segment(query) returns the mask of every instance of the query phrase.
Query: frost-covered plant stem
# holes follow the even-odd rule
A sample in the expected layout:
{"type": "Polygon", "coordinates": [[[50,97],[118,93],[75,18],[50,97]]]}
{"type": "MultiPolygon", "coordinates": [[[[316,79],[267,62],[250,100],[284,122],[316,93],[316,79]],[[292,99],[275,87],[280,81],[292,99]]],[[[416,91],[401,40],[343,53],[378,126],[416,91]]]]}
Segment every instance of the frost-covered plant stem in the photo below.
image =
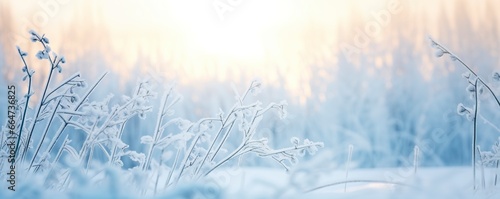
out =
{"type": "Polygon", "coordinates": [[[417,172],[419,162],[420,148],[417,146],[415,146],[414,149],[414,174],[418,173],[417,172]]]}
{"type": "Polygon", "coordinates": [[[488,90],[493,96],[496,101],[497,105],[500,106],[500,101],[496,95],[487,83],[478,75],[474,72],[470,66],[469,66],[461,59],[456,55],[450,51],[445,47],[431,38],[429,36],[429,38],[434,46],[435,44],[435,47],[442,51],[440,55],[438,55],[439,57],[443,55],[441,54],[449,54],[452,60],[454,60],[458,61],[462,65],[477,78],[477,80],[481,82],[488,90]]]}
{"type": "Polygon", "coordinates": [[[25,104],[23,111],[22,118],[20,123],[20,127],[18,137],[16,144],[15,153],[16,158],[19,153],[19,148],[21,140],[23,129],[25,122],[28,106],[31,97],[32,81],[32,77],[33,73],[31,71],[26,63],[24,56],[26,56],[26,53],[22,52],[20,48],[18,47],[17,49],[22,61],[23,61],[24,66],[26,74],[27,74],[28,82],[28,92],[25,96],[26,99],[25,104]]]}
{"type": "Polygon", "coordinates": [[[473,184],[475,190],[476,188],[476,167],[475,169],[476,161],[476,152],[475,147],[476,149],[477,135],[477,118],[479,106],[478,93],[478,86],[477,86],[479,78],[477,78],[474,85],[475,89],[475,106],[474,110],[473,127],[473,132],[472,151],[471,149],[472,154],[472,158],[473,174],[473,184]]]}
{"type": "Polygon", "coordinates": [[[180,147],[179,149],[178,147],[176,154],[173,165],[172,166],[169,172],[167,179],[165,183],[165,190],[169,185],[170,181],[174,172],[175,168],[177,168],[177,166],[178,164],[181,151],[180,147]]]}
{"type": "Polygon", "coordinates": [[[23,152],[21,156],[21,162],[25,157],[27,153],[33,132],[38,121],[38,120],[42,107],[45,103],[47,91],[49,86],[52,79],[52,76],[55,69],[59,69],[60,71],[60,67],[59,64],[65,62],[63,58],[57,59],[57,54],[53,59],[52,57],[49,53],[51,48],[46,45],[46,44],[48,40],[43,36],[41,37],[37,34],[35,32],[31,32],[32,36],[36,38],[38,42],[42,44],[44,51],[40,51],[48,53],[47,58],[50,64],[51,69],[50,67],[49,75],[46,81],[46,83],[43,89],[43,92],[41,96],[40,101],[37,107],[36,113],[33,119],[30,130],[28,132],[28,137],[25,143],[25,146],[23,152]]]}
{"type": "MultiPolygon", "coordinates": [[[[351,161],[353,149],[353,145],[349,145],[348,157],[346,163],[346,170],[345,181],[347,182],[349,170],[349,166],[351,161]]],[[[345,183],[344,190],[345,193],[347,190],[347,183],[345,183]]]]}
{"type": "Polygon", "coordinates": [[[186,167],[189,157],[190,154],[192,153],[195,146],[199,140],[199,137],[200,139],[199,133],[192,142],[188,151],[184,154],[184,158],[181,165],[180,165],[181,167],[178,175],[174,182],[174,184],[177,184],[182,176],[183,172],[186,167]]]}
{"type": "Polygon", "coordinates": [[[478,113],[478,117],[480,117],[481,118],[483,123],[487,124],[498,132],[500,132],[500,128],[498,127],[489,120],[486,118],[480,113],[478,113]]]}
{"type": "MultiPolygon", "coordinates": [[[[210,154],[210,152],[214,146],[217,140],[226,127],[228,121],[231,116],[232,115],[235,108],[234,106],[231,111],[226,117],[223,121],[221,117],[221,126],[218,131],[215,137],[209,147],[200,164],[195,171],[194,175],[195,174],[196,176],[204,164],[210,154]]],[[[223,139],[220,144],[220,145],[212,156],[215,157],[219,150],[222,146],[226,140],[227,139],[223,139]]],[[[231,128],[228,128],[228,130],[225,135],[224,138],[228,138],[227,137],[230,133],[231,128]]]]}
{"type": "MultiPolygon", "coordinates": [[[[28,169],[28,171],[30,170],[33,165],[34,162],[47,135],[48,131],[56,113],[61,102],[62,98],[59,98],[59,99],[56,106],[53,110],[51,115],[46,125],[44,132],[38,145],[32,158],[31,159],[28,169]]],[[[47,153],[46,155],[48,155],[47,153]]]]}
{"type": "MultiPolygon", "coordinates": [[[[55,139],[52,139],[45,153],[49,154],[53,149],[53,148],[60,137],[60,136],[65,129],[70,123],[70,122],[74,115],[70,115],[67,119],[63,116],[59,115],[63,123],[57,131],[55,135],[55,139]]],[[[108,73],[104,73],[98,80],[85,94],[81,99],[78,104],[75,105],[72,111],[77,111],[95,89],[97,87],[107,74],[108,73]]]]}
{"type": "MultiPolygon", "coordinates": [[[[485,180],[484,165],[483,161],[481,156],[478,157],[480,157],[481,175],[481,186],[484,190],[485,188],[485,180]]],[[[476,147],[478,154],[481,154],[481,151],[480,146],[478,146],[476,147]]]]}
{"type": "Polygon", "coordinates": [[[225,163],[229,160],[242,154],[238,154],[244,147],[246,143],[244,142],[242,143],[241,143],[237,149],[232,152],[232,153],[222,160],[221,161],[206,172],[205,172],[204,176],[205,176],[209,175],[212,171],[216,169],[225,163]]]}
{"type": "Polygon", "coordinates": [[[106,129],[108,125],[119,109],[115,108],[110,115],[105,121],[102,125],[102,126],[97,128],[99,129],[95,131],[95,127],[97,127],[97,122],[95,123],[94,124],[93,128],[91,129],[86,138],[78,155],[80,160],[81,161],[82,161],[87,153],[89,147],[93,147],[92,146],[100,133],[104,131],[105,127],[106,129]]]}
{"type": "Polygon", "coordinates": [[[204,176],[206,176],[214,170],[229,160],[242,154],[245,154],[240,152],[247,144],[251,137],[252,137],[250,133],[258,116],[259,111],[256,111],[252,119],[252,121],[247,130],[244,134],[245,136],[243,141],[239,147],[231,154],[221,161],[206,173],[205,174],[204,176]]]}
{"type": "MultiPolygon", "coordinates": [[[[58,111],[58,115],[62,122],[63,123],[56,132],[53,139],[51,139],[51,141],[48,146],[44,154],[50,154],[60,137],[68,125],[72,123],[71,120],[74,116],[75,115],[71,114],[66,119],[64,115],[61,114],[65,114],[65,112],[58,111]]],[[[87,100],[90,95],[95,89],[107,74],[108,73],[104,73],[89,89],[83,96],[79,101],[78,103],[71,107],[72,110],[66,113],[72,113],[73,113],[79,109],[83,103],[87,100]]],[[[64,149],[66,143],[70,143],[69,142],[66,137],[62,146],[61,147],[54,160],[53,163],[57,162],[61,153],[62,153],[62,149],[64,149]]],[[[66,81],[58,87],[47,95],[51,95],[55,90],[57,90],[62,87],[62,85],[66,84],[75,78],[80,76],[80,74],[76,74],[71,79],[70,77],[68,81],[66,81]]],[[[45,160],[50,156],[43,156],[41,160],[39,162],[47,161],[45,160]]],[[[35,167],[35,172],[37,172],[39,167],[37,167],[36,169],[35,167]]],[[[36,158],[36,153],[35,155],[33,158],[36,158]]]]}
{"type": "Polygon", "coordinates": [[[500,160],[496,160],[496,166],[495,166],[496,168],[494,180],[494,186],[498,185],[497,184],[498,178],[498,171],[500,164],[500,160]]]}
{"type": "Polygon", "coordinates": [[[89,156],[85,167],[85,171],[88,172],[90,165],[91,162],[93,158],[94,151],[95,145],[92,145],[90,148],[89,156]]]}
{"type": "MultiPolygon", "coordinates": [[[[108,163],[110,163],[110,164],[114,161],[119,159],[120,158],[117,154],[118,149],[117,144],[113,144],[112,151],[111,149],[111,154],[109,155],[109,159],[108,163]]],[[[124,124],[120,126],[120,130],[119,130],[117,138],[121,140],[122,136],[123,136],[123,132],[125,129],[126,121],[124,124]]]]}
{"type": "Polygon", "coordinates": [[[225,142],[226,142],[228,137],[229,137],[230,133],[233,128],[234,125],[236,121],[236,119],[233,119],[229,126],[225,132],[224,136],[223,138],[214,152],[215,153],[211,156],[210,161],[213,161],[216,156],[222,147],[225,142]]]}
{"type": "MultiPolygon", "coordinates": [[[[107,135],[107,138],[98,140],[99,136],[102,134],[104,134],[107,129],[114,126],[118,126],[119,127],[125,124],[127,120],[133,116],[138,113],[137,111],[143,111],[143,112],[151,110],[151,107],[146,107],[143,109],[130,113],[123,115],[123,111],[130,109],[137,100],[142,99],[149,98],[155,95],[146,90],[146,93],[143,95],[135,95],[130,99],[127,100],[123,105],[119,106],[118,105],[113,107],[110,114],[108,114],[106,118],[103,122],[95,121],[93,125],[90,129],[82,127],[76,123],[71,123],[78,127],[83,129],[87,134],[87,136],[78,155],[79,159],[83,160],[87,154],[88,150],[96,144],[100,145],[102,141],[103,142],[108,141],[112,141],[112,144],[116,144],[116,142],[123,143],[117,138],[118,134],[113,132],[113,135],[107,135]]],[[[108,159],[113,159],[106,150],[102,150],[107,154],[108,159]]],[[[139,87],[142,89],[142,82],[139,87]]]]}
{"type": "MultiPolygon", "coordinates": [[[[117,152],[118,149],[117,144],[114,144],[113,148],[112,146],[112,151],[110,155],[109,162],[110,163],[111,163],[119,158],[119,157],[116,156],[117,152]]],[[[122,138],[126,123],[128,121],[127,119],[120,127],[120,132],[119,130],[117,138],[121,140],[121,138],[122,138]]],[[[142,83],[141,83],[137,86],[136,91],[134,96],[136,96],[140,94],[139,92],[140,92],[142,85],[142,83]]],[[[134,105],[135,104],[132,104],[132,108],[134,105]]]]}
{"type": "MultiPolygon", "coordinates": [[[[220,134],[226,126],[230,117],[232,116],[236,108],[236,104],[231,110],[229,114],[226,115],[226,117],[222,123],[222,119],[221,118],[222,125],[211,145],[198,170],[199,171],[203,165],[211,150],[216,141],[220,134]]],[[[214,159],[226,141],[233,127],[236,120],[236,118],[230,121],[229,126],[225,132],[224,136],[223,138],[214,152],[210,160],[211,162],[214,159]]],[[[250,91],[255,87],[260,85],[261,84],[256,81],[252,81],[251,85],[249,87],[245,92],[245,93],[242,97],[238,98],[239,100],[240,106],[243,106],[243,102],[250,91]]]]}
{"type": "Polygon", "coordinates": [[[69,135],[66,135],[66,136],[63,143],[57,153],[53,161],[53,163],[54,163],[58,162],[62,154],[63,150],[64,149],[66,145],[70,143],[70,140],[68,139],[69,135]]]}
{"type": "MultiPolygon", "coordinates": [[[[277,150],[273,150],[269,152],[262,154],[258,154],[263,157],[268,156],[276,155],[277,154],[286,152],[294,150],[299,150],[307,148],[311,146],[318,146],[321,144],[313,143],[314,144],[304,145],[296,146],[284,148],[277,150]]],[[[247,152],[249,151],[244,151],[247,152]]],[[[352,154],[352,151],[351,152],[352,154]]]]}
{"type": "MultiPolygon", "coordinates": [[[[174,182],[176,184],[177,184],[182,176],[184,171],[188,164],[187,163],[189,159],[190,154],[192,153],[195,147],[198,143],[202,134],[204,134],[201,132],[199,133],[197,133],[197,134],[193,140],[188,150],[184,155],[184,157],[182,161],[181,168],[177,177],[174,182]]],[[[206,118],[202,119],[195,124],[191,124],[189,128],[185,131],[188,132],[195,126],[200,126],[203,122],[210,121],[216,121],[219,119],[215,118],[206,118]]]]}
{"type": "MultiPolygon", "coordinates": [[[[75,74],[61,83],[53,89],[47,94],[47,96],[51,96],[53,94],[58,90],[62,88],[64,86],[75,80],[77,78],[81,77],[81,74],[79,73],[75,73],[75,74]]],[[[49,101],[51,100],[47,100],[47,102],[49,101]]],[[[56,98],[59,96],[54,97],[56,98]]]]}
{"type": "MultiPolygon", "coordinates": [[[[59,106],[60,105],[62,100],[65,95],[59,95],[55,97],[46,101],[45,103],[49,103],[52,100],[58,100],[56,105],[53,110],[44,130],[44,132],[32,158],[29,165],[28,170],[30,170],[33,165],[34,161],[35,161],[37,156],[46,137],[55,115],[58,110],[59,106]]],[[[78,77],[80,77],[80,73],[79,75],[78,73],[73,76],[72,77],[65,81],[53,90],[47,95],[47,97],[49,96],[57,90],[61,88],[62,88],[63,85],[67,84],[73,80],[78,77]]],[[[66,93],[73,88],[69,87],[64,93],[66,93]]],[[[48,153],[47,153],[43,155],[48,155],[48,153]]]]}
{"type": "MultiPolygon", "coordinates": [[[[224,144],[227,140],[227,139],[230,134],[236,120],[236,118],[230,121],[230,123],[229,120],[233,115],[238,105],[234,105],[231,110],[226,116],[225,119],[220,118],[221,126],[215,137],[209,147],[198,168],[196,169],[195,174],[196,175],[197,175],[207,159],[210,154],[210,152],[214,146],[217,140],[220,136],[222,132],[225,132],[223,138],[212,155],[210,161],[214,161],[213,160],[216,156],[224,144]],[[229,122],[229,127],[226,129],[228,122],[229,122]],[[226,130],[224,131],[225,128],[226,130]]],[[[252,82],[248,89],[246,89],[245,94],[241,97],[238,98],[240,106],[243,106],[243,102],[248,94],[254,87],[259,86],[260,82],[259,84],[257,81],[252,81],[252,82]]],[[[234,92],[237,92],[236,88],[234,92]]]]}
{"type": "MultiPolygon", "coordinates": [[[[259,140],[251,140],[253,137],[254,127],[257,126],[253,124],[263,115],[257,111],[254,116],[252,122],[249,126],[246,132],[242,142],[234,151],[212,167],[206,172],[205,172],[203,176],[207,176],[213,171],[228,161],[232,159],[247,153],[250,152],[256,152],[259,156],[264,157],[270,156],[281,164],[288,172],[289,168],[281,162],[282,161],[274,157],[275,155],[284,154],[289,154],[293,151],[298,151],[306,149],[312,147],[322,147],[324,143],[319,143],[313,142],[286,148],[275,150],[265,149],[258,147],[252,146],[252,144],[262,142],[259,140]]],[[[263,112],[264,112],[269,109],[264,109],[263,112]]]]}
{"type": "Polygon", "coordinates": [[[160,107],[160,111],[158,111],[158,114],[156,122],[154,136],[154,140],[151,144],[149,148],[147,153],[145,162],[143,165],[142,170],[147,170],[145,169],[149,167],[154,147],[155,149],[156,144],[161,137],[163,130],[161,127],[163,122],[163,119],[166,114],[166,111],[167,103],[172,91],[171,87],[164,95],[161,102],[160,107]]]}
{"type": "MultiPolygon", "coordinates": [[[[51,81],[54,68],[52,68],[49,73],[49,75],[46,82],[43,93],[37,107],[36,112],[34,117],[30,129],[29,127],[28,135],[21,158],[22,161],[25,157],[27,153],[33,132],[38,121],[38,118],[43,105],[45,101],[45,95],[47,91],[49,85],[51,81]]],[[[52,62],[50,58],[50,60],[52,66],[52,62]]]]}

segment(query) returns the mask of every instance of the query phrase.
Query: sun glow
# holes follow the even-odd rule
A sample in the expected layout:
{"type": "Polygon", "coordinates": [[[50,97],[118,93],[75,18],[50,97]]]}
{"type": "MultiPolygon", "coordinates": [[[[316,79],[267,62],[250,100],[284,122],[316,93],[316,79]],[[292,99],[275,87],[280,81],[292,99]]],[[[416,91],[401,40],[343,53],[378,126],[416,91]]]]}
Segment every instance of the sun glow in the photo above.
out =
{"type": "Polygon", "coordinates": [[[309,66],[336,63],[332,47],[336,47],[337,28],[342,20],[347,18],[346,5],[343,1],[320,1],[312,6],[306,1],[266,1],[262,0],[246,1],[237,1],[215,0],[203,1],[187,0],[185,1],[170,1],[165,5],[169,12],[156,16],[165,20],[161,23],[160,27],[172,27],[177,34],[175,43],[165,43],[166,49],[173,45],[177,45],[175,54],[183,57],[175,62],[193,79],[217,78],[221,81],[238,81],[244,75],[258,77],[275,86],[281,86],[301,97],[302,102],[312,93],[307,83],[312,76],[309,66]]]}
{"type": "Polygon", "coordinates": [[[234,3],[223,1],[207,1],[207,4],[199,5],[199,1],[189,0],[185,1],[171,1],[170,7],[175,8],[171,14],[172,20],[182,33],[187,42],[187,46],[188,50],[201,53],[221,59],[225,59],[245,61],[262,61],[266,48],[265,40],[266,34],[270,33],[272,28],[288,22],[284,15],[288,10],[284,8],[280,8],[277,2],[271,3],[267,3],[264,1],[254,1],[234,3]]]}
{"type": "MultiPolygon", "coordinates": [[[[140,70],[163,75],[164,79],[176,80],[182,84],[197,83],[201,81],[212,81],[243,82],[258,77],[269,85],[284,88],[292,95],[300,97],[300,101],[304,101],[314,92],[309,83],[319,74],[323,74],[322,78],[331,79],[336,77],[328,77],[338,62],[338,42],[345,33],[351,38],[353,16],[360,14],[368,16],[372,7],[383,6],[383,3],[367,3],[362,1],[318,0],[313,3],[307,0],[169,0],[146,0],[139,2],[135,0],[125,0],[118,3],[111,1],[87,0],[65,4],[54,19],[49,18],[53,24],[64,27],[64,31],[52,31],[53,26],[38,31],[64,39],[65,54],[69,60],[78,60],[88,55],[87,51],[95,51],[97,55],[103,54],[104,64],[112,68],[126,79],[140,66],[140,70]]],[[[32,12],[44,11],[36,6],[32,12]]]]}

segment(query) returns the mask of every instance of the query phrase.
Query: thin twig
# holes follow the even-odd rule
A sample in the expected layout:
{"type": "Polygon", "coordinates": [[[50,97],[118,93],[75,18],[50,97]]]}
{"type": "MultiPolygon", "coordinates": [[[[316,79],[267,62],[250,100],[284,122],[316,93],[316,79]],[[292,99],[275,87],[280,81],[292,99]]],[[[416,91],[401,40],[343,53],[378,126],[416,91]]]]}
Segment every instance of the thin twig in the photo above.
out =
{"type": "Polygon", "coordinates": [[[472,151],[471,149],[472,154],[472,158],[473,174],[473,184],[475,190],[476,188],[476,166],[475,168],[476,155],[475,151],[477,138],[477,116],[479,107],[478,106],[478,85],[477,87],[478,79],[480,78],[477,78],[475,82],[475,106],[473,122],[473,132],[472,151]]]}
{"type": "Polygon", "coordinates": [[[32,81],[32,74],[29,69],[28,65],[27,65],[22,52],[21,52],[20,48],[18,48],[18,52],[24,64],[24,67],[26,67],[26,71],[28,78],[28,90],[27,92],[25,105],[22,116],[18,138],[16,144],[15,152],[15,156],[14,160],[15,160],[19,152],[19,147],[21,140],[23,129],[26,117],[28,106],[31,97],[32,81]]]}

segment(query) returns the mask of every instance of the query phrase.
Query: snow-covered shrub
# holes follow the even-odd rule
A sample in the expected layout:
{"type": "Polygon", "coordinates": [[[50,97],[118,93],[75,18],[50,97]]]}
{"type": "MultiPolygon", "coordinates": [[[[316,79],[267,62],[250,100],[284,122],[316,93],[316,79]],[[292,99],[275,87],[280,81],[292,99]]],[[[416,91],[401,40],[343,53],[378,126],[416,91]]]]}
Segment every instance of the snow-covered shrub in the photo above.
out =
{"type": "MultiPolygon", "coordinates": [[[[107,74],[105,73],[94,83],[89,86],[78,72],[56,85],[54,81],[55,72],[61,73],[65,58],[54,53],[49,45],[49,38],[30,30],[31,41],[41,44],[42,48],[36,55],[38,59],[49,62],[49,74],[41,93],[34,91],[31,81],[36,72],[30,68],[26,61],[27,53],[18,48],[18,52],[23,63],[24,80],[28,80],[27,93],[17,104],[16,115],[17,144],[15,148],[15,165],[19,175],[24,176],[18,181],[33,180],[43,189],[32,189],[38,193],[47,188],[54,191],[62,191],[62,195],[71,198],[77,197],[135,198],[147,195],[170,196],[180,198],[190,198],[198,194],[220,199],[221,190],[214,190],[197,184],[211,178],[211,173],[229,163],[239,161],[246,154],[253,154],[258,157],[274,160],[288,171],[305,154],[315,154],[319,147],[323,147],[323,143],[291,137],[291,146],[277,149],[272,148],[268,143],[268,138],[259,134],[260,123],[269,112],[274,111],[281,118],[287,117],[286,102],[264,104],[258,101],[250,101],[247,96],[257,95],[261,87],[260,81],[253,81],[243,94],[236,93],[234,105],[228,110],[220,110],[218,114],[193,121],[174,116],[173,107],[183,99],[171,86],[165,89],[159,101],[159,109],[154,105],[157,94],[151,81],[140,81],[131,95],[124,95],[118,100],[111,94],[104,96],[95,96],[98,100],[92,101],[90,97],[107,74]],[[126,123],[136,117],[144,119],[157,108],[154,132],[127,132],[126,123]],[[132,141],[123,139],[124,133],[138,133],[143,136],[137,141],[144,145],[145,150],[129,148],[132,141]],[[125,158],[137,163],[125,166],[125,158]],[[118,187],[126,188],[126,192],[118,191],[118,187]],[[234,145],[230,140],[240,140],[234,145]],[[37,102],[31,103],[36,95],[37,102]],[[97,193],[89,192],[97,188],[97,193]],[[29,104],[35,104],[34,110],[29,104]]],[[[5,125],[1,133],[0,157],[5,160],[9,159],[8,132],[5,125]]],[[[4,180],[10,167],[3,159],[0,164],[0,175],[4,180]]],[[[15,194],[7,193],[8,197],[21,197],[15,194]]]]}
{"type": "MultiPolygon", "coordinates": [[[[481,187],[484,189],[486,185],[485,172],[485,167],[490,166],[495,168],[493,173],[493,184],[495,187],[498,183],[498,172],[500,161],[499,147],[500,137],[491,148],[491,151],[482,151],[477,141],[480,134],[479,126],[481,121],[493,131],[500,132],[496,122],[490,120],[481,113],[481,105],[485,105],[488,109],[493,110],[500,107],[500,101],[496,94],[494,85],[499,85],[494,82],[488,82],[477,72],[456,55],[450,51],[445,47],[434,40],[430,38],[431,45],[435,50],[435,57],[441,57],[448,54],[452,61],[458,62],[468,70],[461,76],[466,79],[468,84],[465,90],[469,93],[470,98],[473,102],[472,105],[464,105],[463,103],[459,103],[457,107],[457,113],[460,115],[465,116],[468,120],[473,122],[471,152],[472,156],[473,176],[474,189],[478,188],[476,183],[477,179],[477,167],[478,165],[481,173],[481,187]],[[487,99],[493,99],[492,106],[487,106],[487,99]]],[[[500,76],[498,72],[494,72],[492,78],[493,81],[500,81],[500,76]]]]}

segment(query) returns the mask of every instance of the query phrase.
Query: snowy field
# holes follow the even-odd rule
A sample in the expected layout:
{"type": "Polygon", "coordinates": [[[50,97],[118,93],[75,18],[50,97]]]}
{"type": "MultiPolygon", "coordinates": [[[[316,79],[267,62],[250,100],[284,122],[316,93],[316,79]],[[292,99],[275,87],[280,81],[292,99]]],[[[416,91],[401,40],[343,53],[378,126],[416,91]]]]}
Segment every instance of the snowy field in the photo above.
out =
{"type": "MultiPolygon", "coordinates": [[[[349,171],[349,175],[346,181],[345,171],[327,171],[319,173],[300,173],[290,174],[278,169],[274,169],[254,167],[244,167],[239,169],[224,170],[214,173],[213,176],[201,183],[186,185],[180,185],[173,190],[153,196],[141,197],[148,198],[247,198],[260,198],[264,199],[275,198],[297,199],[302,198],[376,198],[446,198],[497,198],[499,194],[497,188],[491,187],[475,191],[471,189],[471,182],[463,179],[470,179],[470,167],[422,168],[415,174],[412,169],[390,168],[364,169],[356,169],[349,171]]],[[[2,191],[2,198],[111,198],[137,198],[137,196],[127,194],[128,191],[118,188],[116,193],[108,193],[106,188],[89,185],[78,190],[63,193],[37,188],[31,185],[38,184],[30,181],[28,187],[24,187],[25,191],[13,193],[2,191]]]]}
{"type": "Polygon", "coordinates": [[[141,1],[63,0],[1,0],[0,8],[0,198],[152,198],[204,199],[245,198],[318,198],[500,198],[500,26],[499,1],[488,1],[334,0],[309,1],[267,0],[147,0],[141,1]]]}
{"type": "Polygon", "coordinates": [[[462,180],[468,178],[470,169],[465,167],[452,167],[448,168],[423,168],[415,175],[410,171],[402,169],[389,168],[383,169],[358,169],[350,171],[349,176],[346,181],[345,172],[325,172],[320,175],[307,176],[302,179],[290,179],[294,177],[283,172],[270,170],[256,169],[242,169],[240,176],[235,177],[236,182],[227,189],[227,194],[228,198],[235,198],[240,195],[249,196],[246,198],[367,198],[427,198],[431,197],[436,198],[494,198],[498,197],[498,192],[484,191],[475,192],[470,189],[471,185],[470,181],[462,180]],[[397,185],[385,183],[385,181],[401,183],[397,185]],[[316,187],[325,187],[311,191],[310,187],[316,187]],[[350,181],[352,183],[342,183],[340,182],[350,181]],[[391,180],[388,176],[392,177],[396,180],[391,180]],[[247,190],[248,187],[252,187],[252,189],[247,190]]]}

